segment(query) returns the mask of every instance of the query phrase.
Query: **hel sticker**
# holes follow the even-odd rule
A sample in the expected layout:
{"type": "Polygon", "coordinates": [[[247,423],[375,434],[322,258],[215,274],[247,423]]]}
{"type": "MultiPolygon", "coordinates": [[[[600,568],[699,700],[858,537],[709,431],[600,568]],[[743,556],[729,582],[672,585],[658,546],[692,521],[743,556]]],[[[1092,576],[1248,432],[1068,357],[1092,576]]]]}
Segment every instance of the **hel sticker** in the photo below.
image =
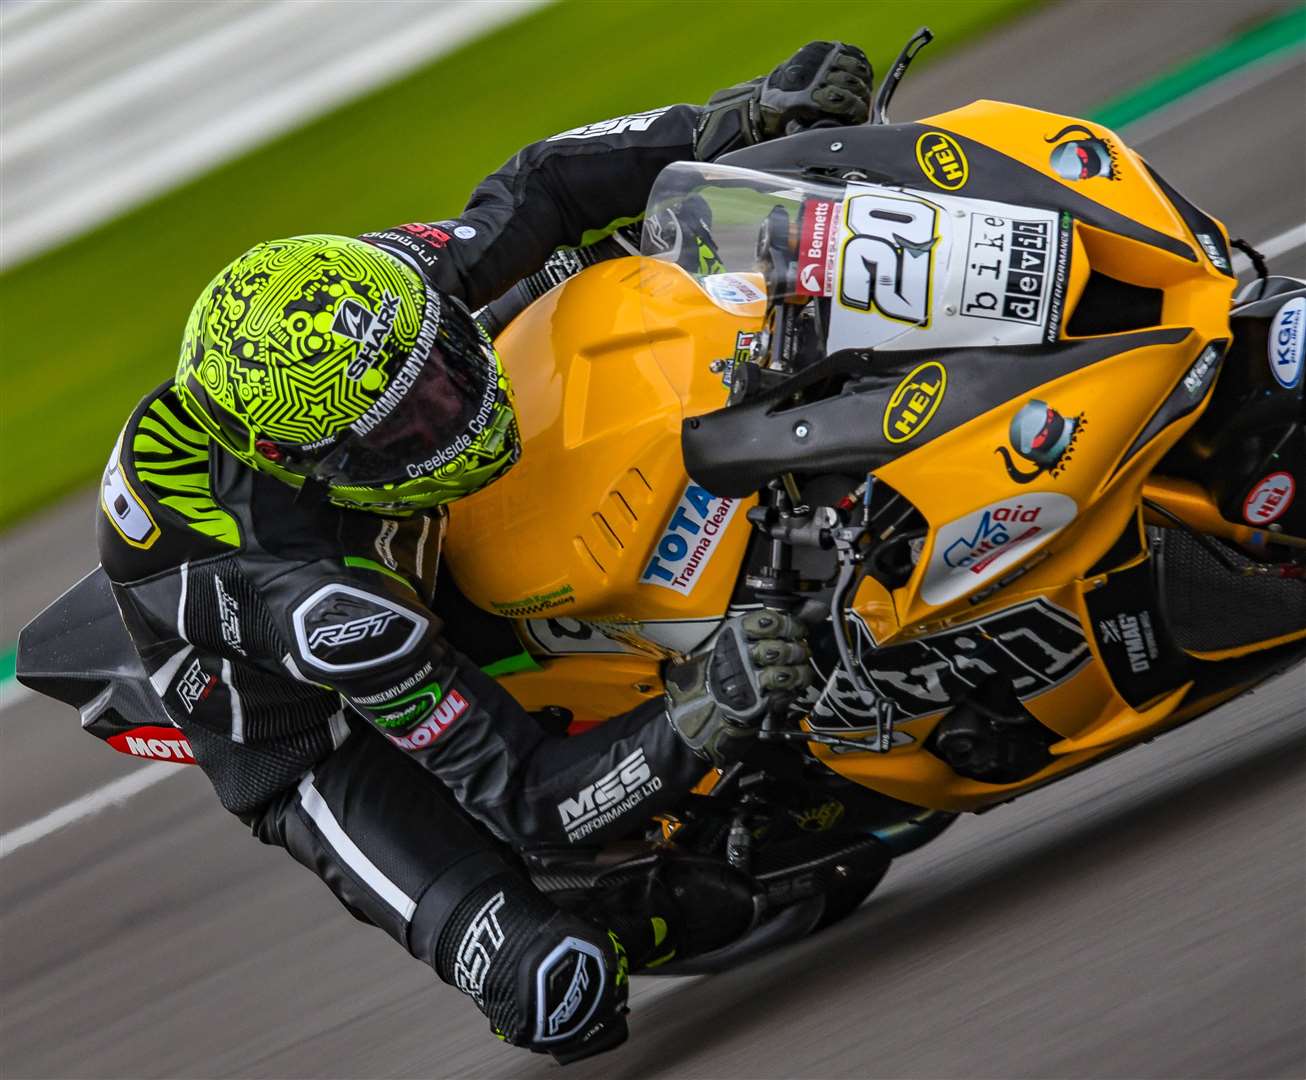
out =
{"type": "Polygon", "coordinates": [[[329,584],[319,589],[300,603],[293,612],[292,621],[300,654],[307,663],[327,672],[342,673],[382,666],[407,653],[422,636],[430,622],[427,618],[380,595],[342,584],[329,584]]]}
{"type": "Polygon", "coordinates": [[[891,443],[897,444],[909,441],[927,425],[943,399],[947,382],[946,370],[940,362],[930,361],[917,366],[898,384],[886,404],[882,424],[884,436],[891,443]]]}
{"type": "Polygon", "coordinates": [[[966,184],[969,174],[966,156],[955,139],[939,131],[931,131],[924,134],[917,140],[915,149],[916,159],[925,177],[938,187],[948,191],[956,191],[966,184]]]}
{"type": "Polygon", "coordinates": [[[123,435],[120,434],[103,475],[100,508],[121,537],[132,546],[144,549],[150,548],[160,536],[160,531],[145,504],[138,498],[124,474],[120,458],[123,435]]]}
{"type": "Polygon", "coordinates": [[[1295,493],[1295,480],[1289,473],[1280,471],[1266,476],[1250,491],[1243,504],[1243,518],[1251,524],[1261,526],[1270,524],[1282,516],[1291,506],[1295,493]]]}
{"type": "Polygon", "coordinates": [[[1047,543],[1077,516],[1077,504],[1069,497],[1057,493],[1035,492],[1021,498],[999,501],[949,523],[938,530],[921,588],[922,599],[935,606],[948,603],[971,592],[1047,543]]]}
{"type": "Polygon", "coordinates": [[[1306,296],[1298,296],[1281,306],[1270,323],[1267,339],[1268,360],[1271,373],[1278,384],[1286,388],[1295,388],[1302,381],[1303,361],[1306,351],[1306,336],[1303,332],[1303,323],[1306,319],[1306,296]]]}
{"type": "Polygon", "coordinates": [[[739,274],[716,274],[702,278],[702,287],[718,303],[737,305],[748,304],[764,300],[766,294],[746,276],[739,274]]]}
{"type": "Polygon", "coordinates": [[[1015,220],[992,214],[972,214],[960,313],[969,317],[1037,325],[1045,322],[1050,282],[1057,276],[1060,257],[1055,219],[1015,220]]]}
{"type": "Polygon", "coordinates": [[[714,496],[702,487],[690,482],[677,504],[658,541],[654,554],[640,577],[641,583],[655,585],[689,595],[702,576],[739,504],[739,499],[714,496]]]}
{"type": "Polygon", "coordinates": [[[833,254],[836,248],[831,235],[837,224],[837,203],[830,200],[812,199],[803,205],[797,268],[796,291],[802,295],[820,297],[829,296],[833,290],[833,254]]]}

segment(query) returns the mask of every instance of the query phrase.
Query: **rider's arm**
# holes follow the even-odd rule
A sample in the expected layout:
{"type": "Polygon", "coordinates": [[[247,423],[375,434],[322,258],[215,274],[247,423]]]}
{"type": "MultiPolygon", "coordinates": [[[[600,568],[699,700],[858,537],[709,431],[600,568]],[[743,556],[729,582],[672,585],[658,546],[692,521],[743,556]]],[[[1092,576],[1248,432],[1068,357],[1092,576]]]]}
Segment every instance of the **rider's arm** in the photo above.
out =
{"type": "Polygon", "coordinates": [[[367,234],[363,238],[405,259],[438,289],[458,297],[474,310],[490,302],[517,281],[539,270],[556,248],[582,246],[622,223],[640,217],[656,177],[667,164],[683,160],[709,160],[735,149],[786,133],[790,126],[816,122],[859,123],[867,119],[871,71],[860,49],[835,42],[812,42],[766,76],[720,92],[705,106],[673,105],[581,126],[527,146],[477,187],[460,218],[428,224],[412,224],[367,234]]]}
{"type": "Polygon", "coordinates": [[[277,583],[277,602],[301,677],[333,688],[403,754],[412,757],[453,791],[462,807],[503,838],[515,843],[593,841],[624,830],[671,805],[704,771],[704,764],[685,749],[665,719],[660,701],[611,720],[578,737],[551,736],[516,700],[443,639],[440,620],[401,579],[379,572],[319,562],[309,574],[291,574],[277,583]]]}
{"type": "Polygon", "coordinates": [[[694,157],[695,132],[703,109],[688,105],[676,105],[577,128],[528,145],[476,188],[463,214],[455,220],[402,226],[364,235],[365,239],[405,259],[442,291],[457,296],[475,310],[497,297],[516,281],[539,269],[555,248],[581,245],[622,221],[639,218],[655,178],[668,163],[694,157]]]}

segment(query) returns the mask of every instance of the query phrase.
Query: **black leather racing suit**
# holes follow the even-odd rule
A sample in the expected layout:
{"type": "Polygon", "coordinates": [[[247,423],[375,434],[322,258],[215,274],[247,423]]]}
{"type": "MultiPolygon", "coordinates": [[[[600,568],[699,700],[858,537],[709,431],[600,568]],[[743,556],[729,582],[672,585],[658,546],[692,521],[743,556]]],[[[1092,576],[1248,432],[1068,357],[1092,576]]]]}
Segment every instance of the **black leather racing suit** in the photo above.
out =
{"type": "MultiPolygon", "coordinates": [[[[508,1039],[545,1050],[599,1037],[623,974],[618,950],[595,926],[557,912],[508,867],[489,840],[458,815],[447,793],[486,830],[511,844],[593,842],[629,829],[676,801],[705,770],[666,724],[660,700],[571,739],[551,734],[450,641],[460,638],[434,603],[444,516],[437,512],[393,519],[298,501],[294,490],[219,451],[190,423],[167,384],[142,400],[124,430],[106,471],[99,523],[99,550],[130,633],[159,694],[226,807],[321,876],[353,914],[382,928],[474,998],[508,1039]]],[[[460,218],[391,228],[362,237],[404,260],[441,290],[479,308],[543,265],[554,250],[639,213],[662,166],[692,156],[699,109],[683,104],[576,129],[529,146],[478,187],[460,218]]]]}

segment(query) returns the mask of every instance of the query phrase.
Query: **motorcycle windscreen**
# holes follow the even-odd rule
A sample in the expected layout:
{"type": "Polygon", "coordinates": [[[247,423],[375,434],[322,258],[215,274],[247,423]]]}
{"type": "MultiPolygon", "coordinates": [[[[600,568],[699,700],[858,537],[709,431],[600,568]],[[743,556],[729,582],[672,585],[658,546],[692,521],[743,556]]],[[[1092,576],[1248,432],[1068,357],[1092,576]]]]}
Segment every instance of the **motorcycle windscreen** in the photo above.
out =
{"type": "MultiPolygon", "coordinates": [[[[856,181],[846,183],[805,181],[716,164],[676,163],[662,172],[647,205],[641,254],[682,268],[719,307],[762,319],[771,304],[807,305],[806,323],[824,352],[1033,345],[1056,340],[1066,305],[1074,220],[1065,212],[856,181]]],[[[665,317],[654,278],[645,301],[658,308],[649,325],[665,317]]],[[[754,352],[760,354],[768,343],[758,340],[754,352]]]]}
{"type": "MultiPolygon", "coordinates": [[[[800,303],[831,294],[836,223],[844,192],[844,184],[810,182],[716,164],[683,162],[666,167],[653,188],[646,208],[641,245],[642,257],[681,268],[716,306],[736,316],[756,321],[759,329],[769,303],[800,303]]],[[[644,277],[644,298],[657,309],[649,314],[649,325],[665,325],[664,292],[659,274],[644,277]]]]}

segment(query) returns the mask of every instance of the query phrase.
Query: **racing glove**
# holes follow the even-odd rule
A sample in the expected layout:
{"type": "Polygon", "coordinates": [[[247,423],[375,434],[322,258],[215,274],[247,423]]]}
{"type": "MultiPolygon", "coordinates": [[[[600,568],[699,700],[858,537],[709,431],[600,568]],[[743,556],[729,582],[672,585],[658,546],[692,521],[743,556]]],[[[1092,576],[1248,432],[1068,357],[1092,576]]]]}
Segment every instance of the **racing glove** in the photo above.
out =
{"type": "Polygon", "coordinates": [[[835,42],[818,41],[809,43],[767,75],[716,93],[702,112],[695,136],[695,155],[700,160],[712,160],[728,152],[821,123],[836,125],[852,125],[866,122],[870,110],[873,73],[864,53],[858,47],[835,42]]]}
{"type": "Polygon", "coordinates": [[[737,760],[752,742],[765,716],[784,707],[811,680],[810,653],[803,624],[791,614],[764,607],[726,621],[709,653],[670,667],[666,675],[667,716],[673,728],[692,751],[721,768],[737,760]]]}

